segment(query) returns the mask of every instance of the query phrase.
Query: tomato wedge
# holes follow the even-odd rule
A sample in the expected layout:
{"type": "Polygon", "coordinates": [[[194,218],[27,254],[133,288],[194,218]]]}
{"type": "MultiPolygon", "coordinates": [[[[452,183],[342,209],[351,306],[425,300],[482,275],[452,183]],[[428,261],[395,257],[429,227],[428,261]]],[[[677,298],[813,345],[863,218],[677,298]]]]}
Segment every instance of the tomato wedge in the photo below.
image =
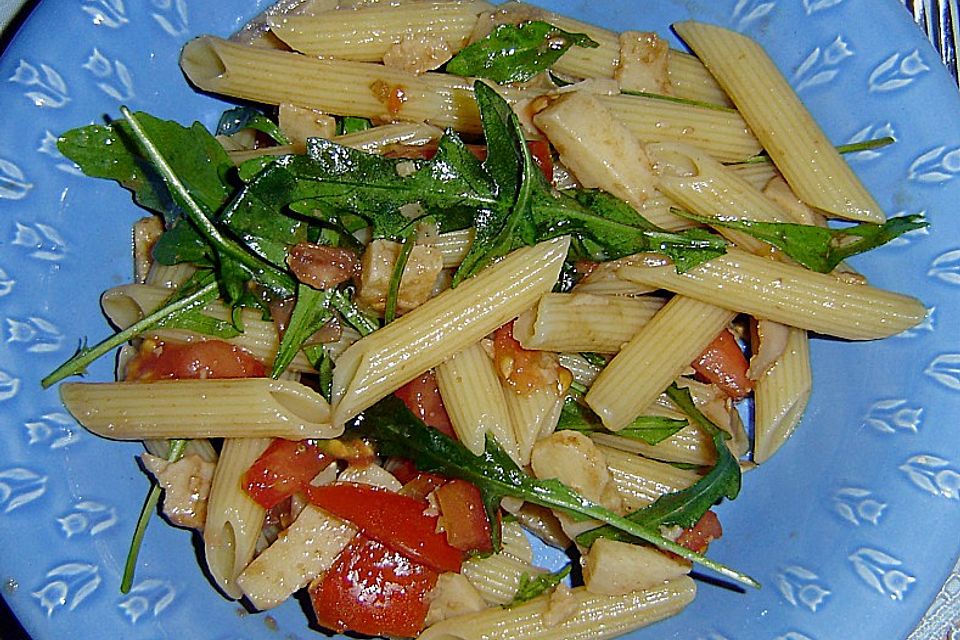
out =
{"type": "Polygon", "coordinates": [[[335,460],[331,457],[326,455],[314,444],[309,441],[293,441],[276,438],[244,474],[243,485],[246,491],[255,501],[266,509],[270,509],[307,486],[314,477],[335,460]]]}
{"type": "Polygon", "coordinates": [[[753,383],[747,376],[749,364],[744,354],[730,330],[724,329],[704,351],[697,360],[693,362],[692,366],[700,378],[716,385],[727,395],[736,400],[746,397],[752,389],[753,383]]]}
{"type": "Polygon", "coordinates": [[[219,340],[208,340],[186,343],[147,342],[150,346],[144,349],[127,364],[127,381],[148,381],[164,379],[196,379],[262,377],[266,377],[266,367],[248,352],[241,348],[219,340]]]}
{"type": "Polygon", "coordinates": [[[436,584],[438,574],[433,570],[412,560],[404,555],[360,534],[340,554],[332,567],[313,583],[309,589],[312,605],[319,624],[337,632],[349,630],[373,636],[392,636],[415,637],[422,630],[429,605],[425,596],[436,584]]]}
{"type": "Polygon", "coordinates": [[[437,531],[438,517],[423,514],[430,507],[426,501],[392,492],[383,488],[351,483],[337,483],[320,487],[306,486],[306,494],[311,503],[336,516],[355,524],[365,535],[435,570],[459,572],[464,554],[451,545],[443,533],[437,531]]]}
{"type": "Polygon", "coordinates": [[[719,519],[713,511],[707,510],[704,514],[693,527],[683,530],[677,540],[678,544],[698,553],[704,553],[712,540],[719,539],[722,535],[722,528],[719,519]]]}
{"type": "Polygon", "coordinates": [[[442,400],[434,371],[427,371],[419,377],[413,380],[394,392],[394,395],[401,399],[410,411],[427,425],[435,428],[452,438],[456,438],[451,421],[442,400]]]}
{"type": "Polygon", "coordinates": [[[491,536],[490,522],[483,504],[480,491],[474,484],[460,479],[454,479],[436,489],[435,493],[441,514],[440,519],[448,541],[454,547],[465,552],[478,552],[485,553],[493,551],[491,536]]]}

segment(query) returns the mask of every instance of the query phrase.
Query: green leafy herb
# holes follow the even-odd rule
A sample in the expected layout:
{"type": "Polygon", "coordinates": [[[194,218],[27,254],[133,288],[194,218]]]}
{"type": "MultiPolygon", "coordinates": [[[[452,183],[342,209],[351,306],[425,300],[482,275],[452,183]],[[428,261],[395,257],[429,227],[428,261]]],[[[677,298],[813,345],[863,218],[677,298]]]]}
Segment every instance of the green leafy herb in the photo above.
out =
{"type": "Polygon", "coordinates": [[[297,292],[293,310],[279,345],[270,376],[277,379],[286,369],[303,346],[306,341],[334,316],[330,308],[330,301],[334,290],[320,291],[301,283],[297,287],[297,292]]]}
{"type": "Polygon", "coordinates": [[[497,201],[475,218],[476,235],[454,278],[454,286],[519,246],[535,244],[537,238],[531,217],[533,201],[537,194],[549,192],[549,186],[534,162],[530,151],[525,141],[518,117],[496,91],[481,82],[476,82],[474,90],[481,116],[487,147],[487,155],[482,167],[495,184],[497,201]]]}
{"type": "MultiPolygon", "coordinates": [[[[471,482],[478,487],[491,522],[496,522],[495,515],[502,497],[510,496],[581,518],[597,519],[621,531],[707,567],[727,577],[755,587],[759,584],[748,576],[689,550],[663,537],[657,530],[632,522],[585,498],[556,479],[535,479],[519,468],[492,438],[488,438],[485,452],[478,457],[458,442],[436,430],[428,427],[413,415],[397,397],[389,396],[364,412],[358,423],[361,428],[378,441],[380,454],[402,456],[410,459],[422,471],[439,473],[471,482]]],[[[499,538],[495,538],[494,549],[499,548],[499,538]]]]}
{"type": "Polygon", "coordinates": [[[331,291],[330,303],[332,307],[338,311],[346,322],[360,333],[361,336],[366,336],[380,328],[379,324],[376,319],[370,317],[365,314],[354,304],[349,295],[341,291],[331,291]]]}
{"type": "Polygon", "coordinates": [[[352,116],[344,116],[338,120],[338,124],[337,131],[338,135],[344,135],[358,132],[366,130],[373,126],[369,119],[352,116]]]}
{"type": "Polygon", "coordinates": [[[402,206],[419,202],[426,211],[442,211],[448,208],[468,207],[473,210],[497,203],[493,188],[478,161],[457,137],[450,135],[441,139],[437,155],[428,162],[392,159],[341,146],[328,140],[312,139],[308,141],[306,156],[282,156],[261,172],[244,190],[240,197],[240,201],[251,200],[253,207],[262,210],[278,211],[297,202],[309,202],[315,207],[300,209],[306,215],[317,215],[312,209],[345,211],[365,217],[373,225],[375,237],[399,239],[412,222],[399,213],[402,206]]]}
{"type": "Polygon", "coordinates": [[[279,293],[291,293],[295,284],[290,276],[220,231],[211,219],[210,209],[194,197],[186,182],[176,173],[148,132],[130,110],[121,106],[121,111],[127,119],[132,135],[167,186],[173,199],[216,253],[223,292],[229,302],[234,302],[243,296],[248,281],[254,277],[262,284],[279,293]]]}
{"type": "Polygon", "coordinates": [[[407,234],[403,241],[393,269],[389,283],[385,304],[384,323],[388,324],[393,321],[396,317],[399,292],[403,274],[407,264],[415,242],[416,234],[411,230],[407,234]]]}
{"type": "Polygon", "coordinates": [[[659,416],[639,416],[626,427],[616,432],[610,432],[604,427],[600,418],[595,413],[572,397],[567,396],[562,409],[557,428],[578,431],[584,433],[613,433],[618,436],[641,441],[651,445],[655,445],[672,436],[688,424],[687,420],[681,420],[659,416]]]}
{"type": "Polygon", "coordinates": [[[703,230],[690,230],[679,233],[666,232],[653,225],[626,203],[607,193],[595,190],[577,190],[561,193],[552,189],[536,166],[524,139],[518,118],[496,91],[481,82],[476,82],[474,88],[482,118],[489,153],[482,167],[490,174],[496,187],[496,200],[478,213],[475,223],[476,236],[454,279],[454,284],[478,272],[498,258],[521,246],[568,234],[590,242],[597,248],[587,256],[594,259],[612,259],[645,251],[654,251],[665,254],[673,260],[678,271],[682,272],[724,253],[726,245],[723,240],[703,230]]]}
{"type": "Polygon", "coordinates": [[[522,572],[515,597],[506,607],[514,607],[529,601],[553,589],[569,575],[572,567],[569,563],[556,572],[537,573],[532,576],[526,572],[522,572]]]}
{"type": "MultiPolygon", "coordinates": [[[[704,430],[712,439],[717,455],[717,462],[709,472],[687,489],[663,495],[653,503],[626,516],[628,520],[644,528],[657,530],[662,526],[677,525],[683,527],[693,527],[709,508],[723,498],[735,499],[740,491],[741,479],[739,464],[724,442],[730,437],[698,410],[688,390],[671,385],[666,392],[673,402],[686,413],[692,422],[704,430]]],[[[633,539],[629,533],[607,525],[586,532],[577,537],[577,543],[588,546],[601,536],[628,541],[633,539]]]]}
{"type": "Polygon", "coordinates": [[[210,282],[189,293],[179,292],[173,298],[139,321],[92,347],[83,347],[71,358],[41,380],[42,387],[47,388],[71,375],[83,374],[91,363],[146,331],[168,323],[173,324],[179,315],[192,313],[219,298],[219,290],[217,282],[210,282]]]}
{"type": "MultiPolygon", "coordinates": [[[[135,201],[147,210],[162,214],[169,224],[185,213],[172,195],[153,161],[139,144],[128,120],[118,120],[106,125],[91,125],[67,131],[59,139],[57,145],[60,152],[77,164],[86,175],[116,181],[133,192],[135,201]]],[[[220,144],[199,122],[187,128],[175,122],[160,119],[139,111],[135,116],[145,136],[154,141],[158,153],[167,159],[172,172],[184,177],[181,182],[189,196],[209,211],[216,211],[227,201],[233,190],[227,178],[234,165],[220,144]]]]}
{"type": "Polygon", "coordinates": [[[256,109],[249,107],[236,107],[223,113],[217,127],[217,135],[233,135],[245,129],[249,129],[263,133],[279,144],[283,145],[290,144],[290,140],[283,132],[275,122],[256,109]]]}
{"type": "MultiPolygon", "coordinates": [[[[873,139],[860,142],[841,145],[835,147],[838,153],[845,154],[876,150],[897,142],[893,137],[880,137],[882,138],[873,139]]],[[[756,164],[773,162],[766,152],[762,152],[743,161],[724,163],[729,165],[746,164],[756,164]]]]}
{"type": "Polygon", "coordinates": [[[692,99],[640,91],[625,90],[621,90],[621,95],[626,95],[665,101],[677,104],[692,106],[719,111],[736,112],[734,108],[721,105],[692,99]]]}
{"type": "Polygon", "coordinates": [[[892,218],[881,224],[864,223],[844,228],[832,228],[790,223],[776,223],[708,217],[701,216],[676,208],[670,208],[675,214],[707,224],[738,230],[775,246],[802,265],[812,270],[824,273],[830,272],[845,259],[880,246],[908,232],[926,227],[929,225],[921,215],[910,215],[892,218]]]}
{"type": "Polygon", "coordinates": [[[589,352],[583,352],[579,354],[590,364],[596,367],[602,368],[606,366],[608,362],[606,358],[602,355],[597,353],[589,352]]]}
{"type": "Polygon", "coordinates": [[[570,47],[596,48],[600,45],[585,34],[568,32],[542,21],[534,20],[519,25],[505,24],[497,26],[491,33],[461,50],[446,66],[446,71],[455,75],[487,78],[499,84],[528,81],[541,72],[548,70],[570,47]]]}
{"type": "MultiPolygon", "coordinates": [[[[123,594],[129,593],[134,580],[137,561],[148,523],[158,503],[161,490],[159,485],[154,479],[138,519],[125,563],[120,589],[123,594]]],[[[167,458],[169,462],[175,462],[180,459],[183,454],[187,440],[170,440],[167,458]]]]}
{"type": "Polygon", "coordinates": [[[318,389],[322,396],[330,403],[332,399],[333,369],[333,360],[323,345],[317,344],[304,346],[304,352],[317,372],[318,378],[318,389]]]}

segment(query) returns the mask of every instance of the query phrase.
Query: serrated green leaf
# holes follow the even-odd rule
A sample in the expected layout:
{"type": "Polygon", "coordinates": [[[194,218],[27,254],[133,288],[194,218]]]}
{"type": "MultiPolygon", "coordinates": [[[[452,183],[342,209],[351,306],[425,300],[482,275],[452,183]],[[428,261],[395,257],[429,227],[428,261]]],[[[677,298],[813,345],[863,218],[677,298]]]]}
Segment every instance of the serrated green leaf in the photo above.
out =
{"type": "Polygon", "coordinates": [[[681,216],[706,224],[738,230],[777,247],[800,264],[814,271],[828,273],[847,258],[883,245],[908,232],[929,226],[922,215],[910,215],[892,218],[881,224],[864,223],[842,228],[831,228],[812,225],[750,221],[701,216],[673,207],[671,211],[681,216]]]}
{"type": "Polygon", "coordinates": [[[665,538],[655,529],[649,529],[628,520],[587,499],[556,479],[535,479],[519,468],[493,438],[488,436],[485,452],[477,457],[461,444],[437,430],[426,426],[407,409],[403,402],[394,396],[388,396],[363,413],[356,423],[365,433],[377,440],[381,455],[408,457],[421,471],[432,472],[469,481],[478,487],[489,513],[495,513],[501,499],[510,496],[581,518],[600,520],[625,533],[651,543],[750,586],[759,586],[752,578],[685,548],[665,538]]]}
{"type": "Polygon", "coordinates": [[[461,50],[446,66],[446,71],[455,75],[485,78],[501,84],[527,81],[549,68],[573,46],[596,49],[599,45],[585,34],[568,32],[543,21],[534,20],[517,25],[505,24],[497,26],[491,33],[461,50]]]}
{"type": "MultiPolygon", "coordinates": [[[[739,464],[724,442],[730,437],[698,410],[688,390],[672,385],[667,390],[668,396],[690,419],[710,436],[716,449],[717,461],[710,471],[687,489],[663,495],[652,504],[629,514],[625,518],[642,527],[658,530],[662,526],[677,525],[683,527],[692,527],[715,504],[723,498],[734,500],[740,492],[741,476],[739,464]]],[[[577,537],[577,543],[588,546],[601,537],[632,541],[632,537],[610,526],[603,526],[586,532],[577,537]]]]}

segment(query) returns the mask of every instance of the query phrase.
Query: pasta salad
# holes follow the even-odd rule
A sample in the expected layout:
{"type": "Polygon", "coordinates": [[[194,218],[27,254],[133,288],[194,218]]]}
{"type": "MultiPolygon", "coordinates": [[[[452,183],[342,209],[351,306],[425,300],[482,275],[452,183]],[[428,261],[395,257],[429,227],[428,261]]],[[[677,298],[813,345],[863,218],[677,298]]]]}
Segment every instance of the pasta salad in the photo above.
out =
{"type": "Polygon", "coordinates": [[[705,555],[722,530],[714,505],[738,497],[742,471],[769,460],[798,425],[811,388],[808,342],[812,333],[865,341],[894,335],[923,321],[927,309],[913,297],[873,287],[844,260],[927,224],[916,215],[888,219],[842,158],[843,152],[888,144],[887,139],[834,149],[760,46],[738,33],[694,21],[673,26],[695,55],[676,51],[654,32],[610,32],[524,4],[429,0],[342,6],[322,0],[275,7],[231,39],[204,36],[185,44],[180,66],[196,88],[241,100],[212,132],[121,109],[122,119],[65,132],[57,144],[87,175],[119,181],[150,214],[135,226],[135,282],[106,291],[102,307],[119,332],[99,345],[85,347],[43,381],[47,387],[81,371],[93,360],[122,346],[117,383],[61,383],[64,405],[85,428],[106,438],[145,441],[142,465],[156,479],[131,551],[124,583],[129,589],[143,528],[161,494],[168,521],[200,532],[209,575],[223,594],[265,611],[306,587],[319,626],[374,636],[434,638],[611,638],[677,613],[695,597],[694,564],[723,580],[759,587],[753,578],[705,555]],[[569,552],[570,564],[555,573],[534,565],[528,533],[569,552]]]}

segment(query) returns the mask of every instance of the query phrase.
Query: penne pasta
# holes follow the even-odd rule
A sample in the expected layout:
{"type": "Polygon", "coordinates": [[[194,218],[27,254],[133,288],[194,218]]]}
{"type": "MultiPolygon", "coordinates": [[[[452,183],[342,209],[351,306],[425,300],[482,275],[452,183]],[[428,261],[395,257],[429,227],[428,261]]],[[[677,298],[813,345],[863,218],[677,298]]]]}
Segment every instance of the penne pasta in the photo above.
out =
{"type": "Polygon", "coordinates": [[[544,293],[551,289],[566,255],[569,239],[564,237],[521,249],[453,289],[446,291],[392,323],[355,343],[340,355],[333,379],[333,422],[340,425],[384,396],[483,337],[527,309],[544,293]]]}
{"type": "Polygon", "coordinates": [[[701,430],[693,426],[688,426],[653,446],[641,440],[604,433],[595,433],[591,437],[597,444],[644,456],[656,460],[673,463],[707,466],[714,464],[716,460],[716,453],[711,439],[701,430]]]}
{"type": "MultiPolygon", "coordinates": [[[[572,48],[558,61],[554,68],[560,73],[578,77],[613,77],[619,63],[620,45],[618,34],[559,14],[550,14],[547,18],[551,23],[567,31],[585,33],[600,45],[596,48],[572,48]]],[[[668,55],[668,72],[673,95],[687,99],[722,105],[730,104],[729,99],[702,63],[690,54],[671,49],[668,55]]]]}
{"type": "MultiPolygon", "coordinates": [[[[101,298],[101,304],[105,313],[113,323],[122,329],[130,326],[161,306],[172,294],[171,289],[150,285],[122,285],[106,291],[101,298]]],[[[276,327],[272,321],[264,321],[261,313],[250,308],[240,310],[240,318],[243,329],[242,334],[222,340],[249,352],[256,359],[268,365],[272,363],[279,345],[279,339],[276,327]]],[[[188,342],[204,338],[195,332],[174,328],[156,328],[143,335],[161,341],[188,342]]],[[[218,301],[205,306],[202,312],[214,320],[232,324],[233,317],[229,307],[218,301]]],[[[287,369],[294,371],[313,371],[312,365],[302,352],[298,352],[287,369]]],[[[169,277],[179,277],[178,272],[166,272],[169,277]]]]}
{"type": "Polygon", "coordinates": [[[824,334],[855,340],[866,340],[891,336],[918,324],[926,317],[927,309],[915,298],[865,285],[851,284],[828,274],[815,273],[800,267],[730,249],[726,255],[714,259],[682,274],[678,274],[672,265],[653,259],[645,266],[624,266],[618,272],[623,278],[647,285],[661,287],[686,296],[720,305],[732,311],[739,312],[824,334]],[[724,292],[720,297],[715,293],[719,290],[724,292]]]}
{"type": "Polygon", "coordinates": [[[493,9],[489,3],[477,0],[470,1],[418,2],[397,5],[386,3],[352,9],[341,9],[305,15],[276,17],[270,21],[271,31],[293,50],[310,55],[368,62],[380,62],[391,47],[405,41],[425,38],[440,39],[454,53],[464,46],[472,33],[480,13],[493,9]]]}
{"type": "MultiPolygon", "coordinates": [[[[312,58],[296,53],[248,47],[206,35],[185,45],[181,55],[181,66],[190,80],[201,89],[269,104],[288,103],[338,115],[353,115],[381,120],[425,121],[437,126],[477,133],[481,130],[478,111],[472,96],[472,79],[432,73],[420,75],[371,63],[312,58]]],[[[517,100],[521,92],[504,88],[504,94],[517,100]]]]}
{"type": "Polygon", "coordinates": [[[700,477],[694,470],[681,469],[671,464],[658,461],[613,447],[600,445],[599,450],[603,453],[613,482],[622,499],[624,508],[631,511],[647,506],[663,495],[680,491],[694,484],[700,477]]]}
{"type": "Polygon", "coordinates": [[[600,417],[607,428],[615,431],[624,428],[658,397],[692,362],[734,317],[734,313],[723,308],[682,296],[676,296],[654,316],[614,358],[600,374],[585,396],[585,401],[600,417]]]}
{"type": "Polygon", "coordinates": [[[770,58],[756,42],[745,36],[723,28],[694,21],[687,21],[674,24],[675,31],[697,54],[731,98],[776,165],[798,195],[806,202],[830,215],[866,222],[881,222],[886,218],[882,210],[831,143],[770,58]]]}
{"type": "Polygon", "coordinates": [[[313,438],[332,438],[342,434],[342,427],[331,426],[329,407],[321,395],[298,382],[261,378],[216,380],[166,380],[131,383],[67,383],[60,387],[61,398],[68,410],[86,428],[106,438],[125,440],[168,438],[205,438],[209,437],[252,438],[277,437],[298,440],[313,438]]]}
{"type": "Polygon", "coordinates": [[[582,587],[571,590],[565,605],[572,614],[559,620],[548,617],[550,606],[548,597],[539,597],[526,604],[511,609],[491,609],[446,620],[435,625],[420,634],[419,640],[491,640],[508,637],[515,640],[604,640],[652,623],[676,613],[692,601],[696,590],[694,582],[685,576],[661,586],[620,596],[609,596],[592,594],[582,587]]]}
{"type": "Polygon", "coordinates": [[[758,464],[764,463],[785,443],[799,423],[812,390],[812,381],[808,340],[804,330],[791,327],[784,352],[771,368],[761,375],[755,383],[754,396],[755,411],[753,460],[758,464]]]}
{"type": "Polygon", "coordinates": [[[606,296],[580,293],[565,294],[551,293],[543,296],[534,308],[521,314],[514,326],[514,337],[527,349],[563,352],[578,352],[616,353],[664,306],[664,299],[651,296],[629,297],[606,296]]]}
{"type": "Polygon", "coordinates": [[[459,440],[476,455],[482,455],[485,450],[487,435],[492,436],[515,462],[520,462],[518,444],[514,433],[504,392],[490,357],[479,342],[455,354],[436,367],[438,385],[444,404],[459,440]]]}
{"type": "Polygon", "coordinates": [[[704,150],[718,160],[725,162],[742,161],[755,155],[761,151],[761,145],[739,113],[731,110],[721,110],[693,104],[680,103],[651,97],[620,95],[622,96],[600,96],[598,101],[641,142],[683,142],[704,150]]]}
{"type": "Polygon", "coordinates": [[[224,442],[212,482],[207,504],[207,517],[203,534],[204,554],[209,572],[220,589],[230,598],[239,599],[243,594],[236,582],[237,578],[253,558],[265,516],[265,509],[253,500],[242,488],[242,476],[270,443],[270,439],[254,438],[237,439],[227,438],[224,442]]]}

